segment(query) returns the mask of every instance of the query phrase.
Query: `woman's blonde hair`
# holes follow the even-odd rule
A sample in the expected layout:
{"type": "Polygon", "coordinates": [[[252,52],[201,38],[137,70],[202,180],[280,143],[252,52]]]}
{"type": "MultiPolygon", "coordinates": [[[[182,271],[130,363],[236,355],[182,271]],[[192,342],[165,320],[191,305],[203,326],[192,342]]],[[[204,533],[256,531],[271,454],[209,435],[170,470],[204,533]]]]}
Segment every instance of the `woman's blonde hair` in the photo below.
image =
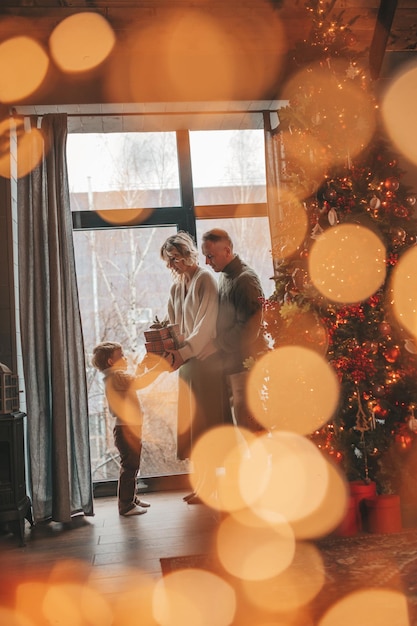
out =
{"type": "Polygon", "coordinates": [[[174,235],[168,237],[162,246],[160,252],[161,257],[170,267],[169,258],[169,254],[175,251],[179,253],[184,260],[186,265],[192,266],[198,263],[198,250],[195,242],[189,233],[183,231],[179,231],[174,235]]]}

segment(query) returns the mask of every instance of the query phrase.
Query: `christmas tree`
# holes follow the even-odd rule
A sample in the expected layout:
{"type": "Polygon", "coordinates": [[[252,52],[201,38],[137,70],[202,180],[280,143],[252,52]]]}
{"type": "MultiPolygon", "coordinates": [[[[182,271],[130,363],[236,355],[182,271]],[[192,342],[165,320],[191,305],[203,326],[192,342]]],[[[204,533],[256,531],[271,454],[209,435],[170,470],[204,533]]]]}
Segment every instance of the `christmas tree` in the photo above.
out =
{"type": "Polygon", "coordinates": [[[400,326],[389,308],[391,276],[401,256],[416,243],[417,225],[415,213],[416,195],[403,182],[404,172],[382,129],[372,83],[367,74],[367,56],[356,49],[353,22],[343,23],[343,12],[333,15],[334,2],[316,1],[307,2],[305,7],[311,17],[312,28],[309,37],[299,43],[291,53],[288,80],[282,94],[290,99],[288,106],[279,111],[279,124],[274,138],[284,155],[280,175],[286,190],[303,203],[308,219],[307,233],[303,241],[291,255],[283,254],[281,249],[273,249],[275,291],[265,303],[265,328],[273,348],[297,342],[325,354],[338,375],[341,392],[339,407],[331,422],[311,435],[316,444],[342,467],[349,480],[375,480],[380,493],[397,491],[417,432],[414,410],[417,405],[417,347],[412,338],[400,326]],[[376,234],[384,246],[384,276],[381,284],[364,298],[353,301],[339,301],[326,296],[311,279],[309,261],[313,245],[324,233],[347,224],[363,227],[376,234]]]}

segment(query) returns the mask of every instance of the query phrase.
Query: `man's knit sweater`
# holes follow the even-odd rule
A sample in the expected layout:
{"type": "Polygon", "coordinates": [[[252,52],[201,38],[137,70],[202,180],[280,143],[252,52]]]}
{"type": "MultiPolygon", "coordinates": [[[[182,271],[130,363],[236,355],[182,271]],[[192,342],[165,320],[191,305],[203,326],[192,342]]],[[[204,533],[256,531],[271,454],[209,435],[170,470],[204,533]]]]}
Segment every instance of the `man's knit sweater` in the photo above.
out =
{"type": "Polygon", "coordinates": [[[256,357],[260,353],[267,351],[267,342],[262,332],[262,302],[264,295],[260,281],[256,273],[236,255],[233,259],[222,271],[219,278],[219,311],[217,325],[217,336],[215,342],[216,346],[224,353],[225,363],[225,369],[228,374],[238,372],[244,369],[243,361],[250,356],[256,357]]]}

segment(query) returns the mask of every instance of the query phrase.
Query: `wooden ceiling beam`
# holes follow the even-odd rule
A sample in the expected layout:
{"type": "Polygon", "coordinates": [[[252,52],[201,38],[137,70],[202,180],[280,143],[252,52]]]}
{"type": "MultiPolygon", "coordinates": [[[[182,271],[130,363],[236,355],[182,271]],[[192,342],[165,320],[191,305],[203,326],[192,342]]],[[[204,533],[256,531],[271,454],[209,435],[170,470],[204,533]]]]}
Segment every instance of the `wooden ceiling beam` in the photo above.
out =
{"type": "MultiPolygon", "coordinates": [[[[185,11],[188,6],[198,10],[200,5],[193,0],[96,0],[92,2],[88,0],[0,0],[0,42],[14,35],[27,34],[46,43],[50,34],[60,21],[76,13],[87,11],[94,11],[104,16],[115,31],[118,40],[122,40],[137,25],[138,36],[142,29],[153,23],[158,23],[167,12],[178,8],[185,11]]],[[[343,12],[343,19],[347,23],[354,19],[353,29],[356,40],[352,47],[354,51],[369,52],[378,22],[377,17],[380,6],[380,0],[336,0],[334,8],[335,13],[343,12]]],[[[381,42],[378,50],[400,51],[417,49],[417,0],[398,0],[389,31],[385,30],[377,36],[381,42]]],[[[238,31],[241,24],[260,14],[261,0],[211,0],[201,6],[213,17],[219,16],[231,31],[238,31]]],[[[310,17],[306,13],[303,0],[281,0],[277,0],[275,11],[282,21],[289,48],[305,37],[311,25],[310,17]]],[[[375,52],[372,52],[375,76],[381,61],[380,55],[377,65],[375,52]]]]}

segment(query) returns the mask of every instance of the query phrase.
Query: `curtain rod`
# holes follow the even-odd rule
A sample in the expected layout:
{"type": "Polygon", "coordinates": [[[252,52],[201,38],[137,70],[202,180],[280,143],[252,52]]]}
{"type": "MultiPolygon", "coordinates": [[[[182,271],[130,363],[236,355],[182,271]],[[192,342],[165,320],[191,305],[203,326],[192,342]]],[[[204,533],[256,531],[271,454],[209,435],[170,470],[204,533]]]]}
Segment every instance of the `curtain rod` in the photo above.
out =
{"type": "MultiPolygon", "coordinates": [[[[150,116],[163,116],[194,115],[227,115],[250,114],[278,113],[278,109],[256,109],[254,110],[244,110],[232,111],[228,110],[224,111],[175,111],[169,112],[165,111],[151,112],[135,112],[113,113],[108,112],[104,113],[96,112],[70,113],[66,113],[68,117],[101,117],[150,116]]],[[[42,117],[51,112],[39,114],[35,112],[31,113],[18,113],[15,107],[10,110],[10,115],[14,117],[24,117],[34,115],[38,117],[42,117]]]]}

